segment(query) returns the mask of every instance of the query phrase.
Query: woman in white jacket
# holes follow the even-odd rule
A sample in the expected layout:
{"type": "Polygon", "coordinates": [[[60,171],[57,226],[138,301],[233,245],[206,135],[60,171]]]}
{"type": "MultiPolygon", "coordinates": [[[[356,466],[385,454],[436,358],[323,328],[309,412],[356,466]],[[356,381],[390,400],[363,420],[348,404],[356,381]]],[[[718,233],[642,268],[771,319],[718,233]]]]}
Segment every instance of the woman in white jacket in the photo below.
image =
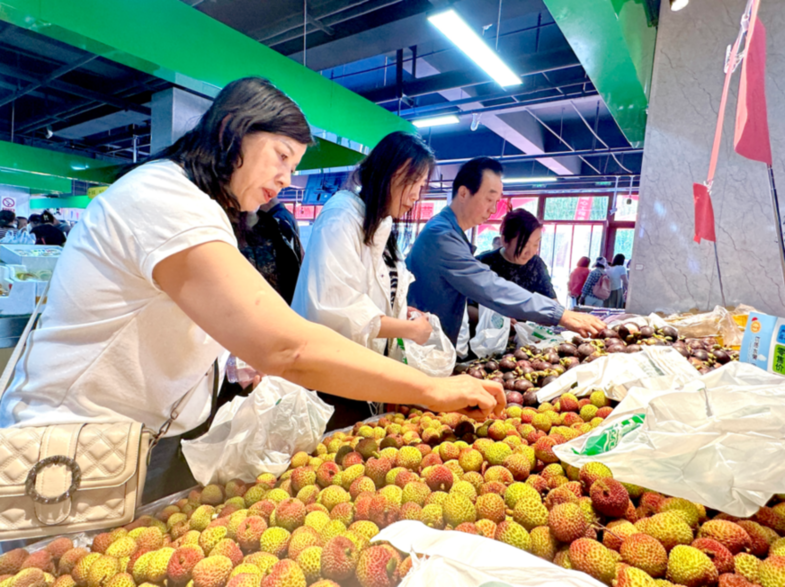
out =
{"type": "Polygon", "coordinates": [[[354,341],[379,353],[394,357],[400,357],[397,339],[408,339],[423,345],[432,333],[427,318],[408,319],[412,309],[407,307],[407,292],[412,278],[398,249],[396,223],[411,211],[427,183],[435,164],[433,152],[418,136],[397,131],[385,137],[372,151],[356,170],[352,180],[360,189],[340,191],[329,200],[315,221],[291,307],[303,317],[326,326],[354,341]]]}

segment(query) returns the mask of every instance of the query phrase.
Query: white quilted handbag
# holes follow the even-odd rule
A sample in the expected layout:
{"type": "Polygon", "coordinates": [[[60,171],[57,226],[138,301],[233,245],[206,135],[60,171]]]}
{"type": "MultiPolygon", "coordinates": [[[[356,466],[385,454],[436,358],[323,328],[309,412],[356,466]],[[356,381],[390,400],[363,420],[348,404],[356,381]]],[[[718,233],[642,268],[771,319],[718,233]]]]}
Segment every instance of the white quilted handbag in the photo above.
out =
{"type": "MultiPolygon", "coordinates": [[[[178,416],[178,409],[195,390],[189,390],[173,407],[169,418],[157,433],[137,422],[127,421],[112,423],[84,423],[0,429],[0,541],[86,531],[124,525],[132,521],[143,492],[149,452],[178,416]]],[[[37,320],[45,292],[19,340],[0,381],[0,398],[7,387],[32,329],[37,320]]],[[[213,367],[214,387],[217,387],[217,368],[213,367]]]]}

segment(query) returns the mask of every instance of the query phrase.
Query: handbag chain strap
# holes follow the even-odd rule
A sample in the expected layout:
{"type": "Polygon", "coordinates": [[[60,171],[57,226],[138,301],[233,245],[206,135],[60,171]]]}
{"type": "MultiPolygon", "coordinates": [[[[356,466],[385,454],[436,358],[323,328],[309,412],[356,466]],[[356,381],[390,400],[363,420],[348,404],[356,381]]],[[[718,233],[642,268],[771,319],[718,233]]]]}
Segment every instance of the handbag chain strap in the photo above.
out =
{"type": "MultiPolygon", "coordinates": [[[[23,331],[11,356],[0,378],[0,401],[10,383],[17,365],[25,348],[30,335],[35,326],[45,304],[50,287],[51,279],[39,298],[35,308],[23,331]]],[[[167,419],[153,436],[150,447],[150,451],[169,430],[172,424],[180,416],[180,409],[194,393],[199,386],[197,384],[175,402],[167,419]]],[[[213,380],[213,387],[212,400],[213,408],[217,400],[219,380],[219,366],[217,360],[212,364],[213,380]]]]}

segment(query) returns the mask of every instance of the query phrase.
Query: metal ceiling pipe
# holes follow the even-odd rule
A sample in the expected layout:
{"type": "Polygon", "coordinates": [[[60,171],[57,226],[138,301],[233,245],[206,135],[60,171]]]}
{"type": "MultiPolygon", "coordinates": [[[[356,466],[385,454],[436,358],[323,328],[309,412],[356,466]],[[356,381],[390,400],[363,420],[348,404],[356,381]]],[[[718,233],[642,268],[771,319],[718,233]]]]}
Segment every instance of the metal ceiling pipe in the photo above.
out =
{"type": "MultiPolygon", "coordinates": [[[[262,43],[271,39],[302,28],[302,17],[298,14],[294,16],[281,19],[287,23],[278,26],[278,30],[273,30],[272,34],[262,37],[263,31],[271,29],[268,27],[249,32],[248,36],[262,43]]],[[[310,15],[313,19],[320,20],[327,18],[359,6],[366,4],[370,0],[356,0],[343,5],[337,8],[331,8],[327,7],[325,11],[317,15],[313,14],[310,15]]]]}
{"type": "Polygon", "coordinates": [[[46,77],[19,90],[8,96],[0,101],[0,107],[14,101],[19,98],[47,85],[51,82],[65,74],[80,68],[86,64],[96,59],[99,55],[92,55],[88,54],[74,62],[65,64],[46,77]]]}
{"type": "MultiPolygon", "coordinates": [[[[596,156],[616,154],[642,154],[644,150],[630,147],[621,147],[623,148],[601,149],[593,149],[553,152],[549,152],[540,154],[526,155],[505,155],[492,158],[505,162],[522,162],[547,158],[555,158],[577,156],[581,157],[590,156],[596,156]]],[[[474,157],[466,157],[466,158],[439,160],[437,165],[462,164],[470,161],[474,157]]]]}

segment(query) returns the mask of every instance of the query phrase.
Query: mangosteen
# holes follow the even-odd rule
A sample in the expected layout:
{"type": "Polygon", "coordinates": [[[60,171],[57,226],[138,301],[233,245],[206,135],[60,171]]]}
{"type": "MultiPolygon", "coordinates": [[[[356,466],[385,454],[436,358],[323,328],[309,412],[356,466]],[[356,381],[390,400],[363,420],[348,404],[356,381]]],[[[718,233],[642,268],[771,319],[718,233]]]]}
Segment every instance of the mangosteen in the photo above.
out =
{"type": "Polygon", "coordinates": [[[514,382],[514,390],[518,392],[525,392],[533,387],[533,383],[526,379],[519,379],[514,382]]]}
{"type": "Polygon", "coordinates": [[[580,356],[584,358],[589,356],[593,354],[597,349],[592,345],[587,343],[583,343],[577,349],[580,356]]]}
{"type": "Polygon", "coordinates": [[[581,346],[580,345],[585,343],[584,339],[578,336],[574,336],[572,340],[572,344],[577,347],[581,346]]]}
{"type": "Polygon", "coordinates": [[[516,404],[523,405],[523,395],[519,392],[513,391],[506,394],[506,399],[508,404],[516,404]]]}
{"type": "Polygon", "coordinates": [[[514,360],[506,357],[499,362],[499,368],[503,371],[511,371],[516,368],[516,364],[514,360]]]}
{"type": "Polygon", "coordinates": [[[640,329],[640,337],[646,339],[650,338],[654,336],[655,332],[654,328],[650,326],[645,326],[640,329]]]}
{"type": "Polygon", "coordinates": [[[468,370],[467,373],[470,376],[479,379],[483,379],[484,377],[479,369],[474,368],[468,370]]]}
{"type": "Polygon", "coordinates": [[[661,335],[674,341],[678,340],[679,336],[678,331],[674,326],[666,325],[659,330],[661,335]]]}
{"type": "Polygon", "coordinates": [[[520,360],[516,362],[517,368],[524,370],[528,368],[531,368],[531,364],[529,360],[520,360]]]}
{"type": "Polygon", "coordinates": [[[490,360],[485,364],[485,368],[490,371],[495,371],[499,370],[499,363],[494,360],[490,360]]]}
{"type": "Polygon", "coordinates": [[[536,392],[534,389],[530,389],[523,394],[523,404],[526,406],[536,406],[538,403],[536,392]]]}
{"type": "Polygon", "coordinates": [[[608,328],[602,330],[599,334],[599,338],[604,339],[616,339],[620,338],[618,333],[612,329],[608,328]]]}
{"type": "Polygon", "coordinates": [[[570,343],[565,343],[560,344],[556,348],[557,352],[563,357],[573,357],[578,355],[578,350],[576,346],[570,343]]]}
{"type": "Polygon", "coordinates": [[[705,366],[698,369],[698,370],[701,375],[703,375],[707,374],[713,370],[713,369],[707,366],[705,366]]]}
{"type": "Polygon", "coordinates": [[[555,364],[559,363],[560,359],[558,353],[554,351],[550,351],[544,356],[544,360],[551,363],[551,364],[555,364]]]}
{"type": "Polygon", "coordinates": [[[557,376],[555,376],[551,375],[546,377],[540,382],[541,387],[544,387],[553,382],[557,380],[557,376]]]}
{"type": "Polygon", "coordinates": [[[706,350],[698,348],[694,348],[696,349],[692,349],[691,356],[699,360],[704,362],[709,360],[709,354],[706,350]]]}
{"type": "Polygon", "coordinates": [[[551,369],[553,371],[559,376],[566,372],[566,368],[560,364],[556,364],[558,365],[554,365],[551,369]]]}
{"type": "Polygon", "coordinates": [[[502,376],[500,375],[496,375],[498,376],[493,376],[489,378],[490,381],[502,384],[504,383],[504,380],[502,376]]]}
{"type": "Polygon", "coordinates": [[[642,347],[640,345],[636,344],[631,344],[626,347],[625,352],[629,353],[633,353],[642,351],[642,347]]]}
{"type": "Polygon", "coordinates": [[[611,345],[606,348],[606,352],[609,354],[622,353],[626,352],[626,348],[619,345],[611,345]]]}
{"type": "Polygon", "coordinates": [[[705,343],[703,340],[692,338],[684,340],[690,349],[705,349],[705,343]]]}
{"type": "Polygon", "coordinates": [[[515,381],[513,380],[508,379],[503,381],[503,386],[505,390],[511,391],[515,390],[515,381]]]}
{"type": "Polygon", "coordinates": [[[671,348],[673,348],[683,356],[685,357],[689,357],[690,353],[686,346],[675,346],[675,345],[671,348]]]}
{"type": "Polygon", "coordinates": [[[532,368],[536,371],[542,371],[547,369],[550,368],[551,363],[541,360],[536,360],[531,363],[532,368]]]}
{"type": "Polygon", "coordinates": [[[567,370],[571,369],[580,365],[580,358],[572,356],[570,357],[566,357],[562,360],[562,364],[567,370]]]}
{"type": "Polygon", "coordinates": [[[507,372],[503,374],[503,380],[513,380],[517,377],[515,373],[515,372],[510,371],[512,372],[507,372]]]}
{"type": "Polygon", "coordinates": [[[705,363],[701,360],[693,356],[692,356],[688,358],[688,360],[692,366],[699,370],[705,366],[705,363]]]}
{"type": "Polygon", "coordinates": [[[529,356],[523,348],[520,348],[514,352],[514,358],[519,361],[522,360],[526,360],[530,357],[529,356]]]}

